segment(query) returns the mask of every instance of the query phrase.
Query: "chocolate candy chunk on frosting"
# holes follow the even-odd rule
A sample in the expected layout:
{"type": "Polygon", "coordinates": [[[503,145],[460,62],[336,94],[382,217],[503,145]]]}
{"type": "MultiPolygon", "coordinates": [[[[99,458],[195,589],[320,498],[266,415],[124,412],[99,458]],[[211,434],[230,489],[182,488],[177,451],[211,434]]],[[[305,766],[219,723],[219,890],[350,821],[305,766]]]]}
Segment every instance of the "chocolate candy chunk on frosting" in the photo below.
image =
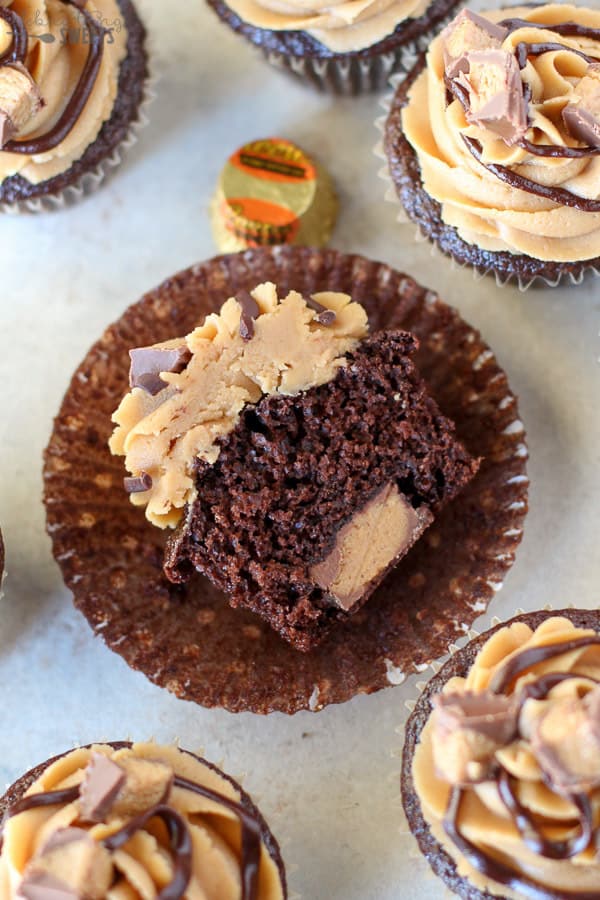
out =
{"type": "Polygon", "coordinates": [[[600,787],[600,685],[581,698],[569,697],[546,705],[542,713],[534,719],[531,729],[530,741],[532,750],[553,789],[564,795],[590,791],[600,787]]]}
{"type": "Polygon", "coordinates": [[[485,691],[480,693],[471,692],[442,694],[435,697],[433,702],[434,708],[433,720],[436,738],[433,745],[436,771],[449,783],[456,785],[478,782],[489,776],[494,767],[494,753],[500,748],[511,742],[517,735],[518,708],[513,698],[485,691]]]}
{"type": "Polygon", "coordinates": [[[191,357],[191,353],[185,343],[174,346],[167,346],[136,348],[129,351],[131,362],[129,380],[131,389],[138,387],[142,389],[152,396],[156,395],[168,385],[160,377],[160,373],[180,373],[185,369],[191,357]]]}
{"type": "Polygon", "coordinates": [[[94,753],[88,765],[81,788],[79,801],[82,819],[87,822],[102,822],[108,817],[134,816],[166,801],[171,790],[173,779],[172,769],[159,760],[141,759],[127,753],[121,754],[118,764],[101,754],[94,753]]]}
{"type": "Polygon", "coordinates": [[[447,27],[442,34],[444,60],[447,77],[451,79],[457,76],[461,72],[469,72],[469,54],[475,51],[500,48],[504,39],[508,33],[507,29],[498,25],[470,10],[464,9],[447,27]]]}
{"type": "Polygon", "coordinates": [[[126,775],[123,769],[103,754],[94,753],[86,769],[84,778],[80,790],[80,808],[82,819],[87,822],[102,822],[112,807],[114,802],[126,779],[126,775]]]}
{"type": "Polygon", "coordinates": [[[41,108],[43,103],[38,86],[26,68],[20,63],[0,66],[0,149],[19,132],[41,108]]]}
{"type": "Polygon", "coordinates": [[[394,563],[404,556],[434,519],[432,514],[425,506],[415,510],[394,483],[388,483],[338,532],[334,548],[326,558],[311,568],[311,575],[318,586],[325,590],[335,605],[347,612],[374,589],[394,563]]]}
{"type": "Polygon", "coordinates": [[[576,86],[571,100],[563,110],[562,114],[565,125],[571,136],[591,147],[600,147],[600,64],[593,64],[588,67],[585,75],[576,86]]]}
{"type": "Polygon", "coordinates": [[[19,896],[32,900],[103,900],[112,883],[114,871],[110,854],[104,846],[89,836],[88,832],[79,828],[69,827],[55,832],[28,865],[19,889],[19,896]]]}
{"type": "Polygon", "coordinates": [[[527,115],[527,104],[524,97],[520,71],[517,60],[511,53],[498,49],[474,51],[468,55],[469,73],[460,72],[457,80],[469,93],[469,108],[466,112],[466,118],[470,123],[498,134],[510,147],[526,134],[528,126],[527,115]]]}

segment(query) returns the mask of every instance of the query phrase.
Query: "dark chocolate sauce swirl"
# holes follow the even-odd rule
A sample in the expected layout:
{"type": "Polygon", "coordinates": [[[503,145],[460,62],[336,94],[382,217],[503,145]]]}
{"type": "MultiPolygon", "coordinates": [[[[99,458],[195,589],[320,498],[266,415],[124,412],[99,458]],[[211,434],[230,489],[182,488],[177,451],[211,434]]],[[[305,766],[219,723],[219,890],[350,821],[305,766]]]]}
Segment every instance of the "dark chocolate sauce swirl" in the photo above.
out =
{"type": "Polygon", "coordinates": [[[66,789],[48,792],[41,792],[26,796],[10,807],[7,814],[7,818],[11,818],[28,810],[66,803],[71,803],[79,798],[79,785],[66,789]]]}
{"type": "MultiPolygon", "coordinates": [[[[505,27],[510,35],[521,28],[530,28],[549,31],[564,37],[577,37],[590,38],[593,40],[600,40],[600,30],[571,21],[553,24],[546,24],[514,17],[505,19],[497,23],[500,27],[505,27]]],[[[564,49],[571,49],[565,46],[564,49]]]]}
{"type": "MultiPolygon", "coordinates": [[[[496,780],[499,795],[528,849],[544,858],[565,861],[586,850],[593,842],[597,842],[600,828],[594,828],[594,813],[590,799],[585,793],[572,793],[566,797],[578,810],[579,826],[577,833],[566,841],[550,841],[540,831],[533,818],[520,802],[513,788],[509,773],[498,764],[496,780]]],[[[469,863],[484,876],[517,892],[530,900],[600,900],[600,891],[564,891],[558,892],[548,889],[489,856],[466,838],[461,832],[459,824],[460,808],[466,789],[455,786],[451,792],[443,824],[446,834],[469,863]]],[[[600,645],[600,636],[596,635],[527,649],[517,654],[498,670],[490,683],[489,690],[497,694],[506,693],[516,678],[535,665],[572,651],[600,645]]],[[[525,685],[520,695],[520,710],[528,699],[543,700],[556,685],[573,678],[581,678],[597,685],[597,680],[589,676],[574,673],[550,672],[525,685]]],[[[546,786],[553,791],[553,785],[545,778],[546,786]]]]}
{"type": "Polygon", "coordinates": [[[157,900],[179,900],[183,897],[191,879],[192,871],[192,842],[189,830],[183,817],[171,807],[163,804],[154,807],[132,819],[118,831],[106,838],[102,842],[106,849],[112,852],[122,847],[153,818],[160,818],[164,823],[168,831],[171,849],[174,859],[174,874],[171,881],[157,896],[157,900]]]}
{"type": "Polygon", "coordinates": [[[530,880],[526,876],[521,875],[499,861],[489,857],[463,835],[458,824],[461,804],[466,791],[458,787],[453,787],[443,824],[444,829],[449,838],[473,868],[486,877],[513,890],[529,900],[600,900],[600,891],[564,891],[556,892],[530,880]]]}
{"type": "Polygon", "coordinates": [[[600,644],[600,636],[595,635],[547,645],[532,647],[517,654],[496,672],[489,685],[489,690],[496,694],[505,693],[515,679],[532,666],[542,663],[568,652],[579,649],[600,644]]]}
{"type": "Polygon", "coordinates": [[[262,839],[260,823],[256,816],[242,805],[223,796],[203,786],[179,776],[175,776],[174,786],[190,791],[218,803],[231,811],[239,818],[242,829],[242,900],[256,900],[258,893],[258,877],[262,839]]]}
{"type": "MultiPolygon", "coordinates": [[[[181,900],[191,879],[192,867],[192,841],[186,822],[174,808],[163,802],[132,819],[118,831],[103,840],[105,848],[112,852],[125,844],[154,817],[161,818],[167,828],[174,861],[174,878],[158,895],[157,900],[181,900]]],[[[197,794],[222,806],[234,813],[240,821],[242,832],[241,868],[242,900],[257,900],[262,837],[260,820],[253,811],[217,792],[175,774],[173,786],[197,794]]],[[[32,809],[73,802],[80,797],[80,785],[66,789],[32,794],[21,799],[8,810],[6,820],[32,809]]]]}
{"type": "Polygon", "coordinates": [[[588,847],[593,836],[593,812],[589,798],[583,793],[574,794],[568,798],[577,807],[580,818],[579,834],[566,841],[551,841],[545,838],[536,825],[532,817],[518,799],[512,785],[510,776],[508,772],[502,771],[497,780],[498,791],[501,799],[511,816],[520,833],[524,843],[532,852],[545,858],[556,860],[567,860],[582,852],[588,847]]]}
{"type": "Polygon", "coordinates": [[[24,63],[26,57],[28,46],[28,35],[22,19],[14,10],[0,6],[0,19],[2,19],[10,26],[12,33],[12,39],[9,47],[0,57],[0,66],[9,64],[20,63],[24,63]]]}
{"type": "MultiPolygon", "coordinates": [[[[59,145],[69,134],[79,119],[91,94],[98,75],[103,55],[106,30],[81,4],[80,0],[61,0],[61,2],[75,7],[84,19],[89,32],[90,45],[87,59],[77,85],[57,123],[49,132],[29,140],[10,140],[1,149],[5,152],[33,155],[47,152],[59,145]]],[[[27,48],[27,35],[22,20],[14,13],[15,18],[20,20],[20,26],[13,32],[15,45],[22,40],[22,31],[25,32],[25,50],[21,62],[25,59],[27,48]]],[[[0,14],[11,11],[0,8],[0,14]]]]}
{"type": "Polygon", "coordinates": [[[240,335],[244,341],[249,341],[253,338],[255,331],[254,321],[260,314],[260,309],[256,301],[248,291],[241,291],[236,295],[236,299],[241,308],[240,329],[240,335]]]}
{"type": "Polygon", "coordinates": [[[541,197],[554,203],[576,209],[585,212],[600,212],[600,200],[594,200],[580,197],[563,188],[545,186],[526,178],[507,167],[497,164],[483,162],[482,145],[475,139],[462,134],[462,138],[472,155],[485,169],[510,186],[541,197]]]}
{"type": "Polygon", "coordinates": [[[578,56],[589,64],[598,63],[600,59],[589,56],[582,51],[557,42],[520,42],[516,45],[515,52],[517,61],[521,70],[525,68],[529,57],[536,57],[548,52],[557,51],[564,51],[578,56]]]}
{"type": "Polygon", "coordinates": [[[332,310],[325,307],[313,298],[310,296],[304,299],[307,306],[316,313],[315,320],[320,324],[327,326],[331,325],[335,322],[337,317],[335,311],[332,310]]]}

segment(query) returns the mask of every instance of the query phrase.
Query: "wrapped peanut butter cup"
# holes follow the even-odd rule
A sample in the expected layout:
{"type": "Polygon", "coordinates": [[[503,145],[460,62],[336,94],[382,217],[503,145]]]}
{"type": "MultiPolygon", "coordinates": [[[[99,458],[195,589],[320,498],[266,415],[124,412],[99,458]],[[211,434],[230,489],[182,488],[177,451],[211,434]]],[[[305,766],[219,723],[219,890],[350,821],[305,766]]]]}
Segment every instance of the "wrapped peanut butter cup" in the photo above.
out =
{"type": "MultiPolygon", "coordinates": [[[[516,401],[505,375],[481,337],[438,297],[394,269],[358,256],[300,247],[258,249],[216,258],[173,277],[124,313],[88,353],[65,395],[45,457],[45,501],[53,549],[75,602],[93,627],[132,666],[180,697],[234,711],[250,710],[259,713],[318,708],[402,682],[415,669],[445,653],[449,644],[486,608],[513,562],[527,508],[526,447],[516,401]],[[374,541],[359,583],[341,565],[357,529],[340,529],[322,557],[326,565],[312,567],[312,581],[325,585],[330,606],[311,606],[315,594],[302,595],[294,619],[283,622],[286,629],[334,616],[337,623],[311,652],[301,653],[279,637],[268,622],[244,608],[232,608],[214,584],[187,566],[185,559],[195,562],[206,511],[189,500],[195,479],[205,479],[197,495],[217,511],[221,530],[211,525],[206,546],[223,542],[223,587],[227,592],[264,576],[258,556],[240,568],[227,542],[237,542],[239,556],[247,551],[242,527],[235,534],[225,520],[230,513],[220,498],[223,482],[244,486],[243,512],[254,498],[271,496],[274,486],[289,490],[303,484],[299,467],[286,481],[264,478],[273,459],[286,459],[289,440],[272,443],[283,423],[291,435],[289,423],[301,412],[307,429],[295,428],[309,443],[322,441],[327,428],[312,432],[311,419],[322,406],[314,397],[313,387],[296,397],[273,394],[259,401],[250,360],[262,358],[265,332],[297,306],[321,367],[317,400],[368,369],[366,360],[381,352],[384,331],[401,330],[394,346],[411,347],[424,386],[442,413],[456,423],[454,435],[476,461],[460,492],[439,510],[434,492],[443,486],[428,476],[435,516],[429,516],[424,492],[418,503],[410,481],[369,492],[360,524],[402,521],[403,547],[374,541]],[[159,420],[180,388],[199,371],[174,339],[196,330],[186,349],[196,354],[219,332],[232,360],[219,378],[236,389],[226,395],[243,407],[247,397],[257,406],[249,406],[232,433],[230,398],[209,426],[190,430],[187,422],[184,442],[159,420]],[[353,345],[356,326],[362,334],[367,317],[370,332],[333,383],[325,373],[331,365],[340,366],[339,349],[329,356],[332,335],[353,345]],[[255,298],[267,302],[254,288],[267,281],[289,302],[272,307],[278,314],[263,321],[255,298]],[[133,442],[155,419],[152,429],[171,448],[173,466],[156,465],[155,443],[133,442]],[[333,292],[337,324],[333,324],[332,311],[317,306],[307,311],[304,299],[333,292]],[[110,444],[120,454],[124,450],[138,455],[136,464],[113,455],[107,446],[115,427],[111,417],[123,399],[118,428],[110,444]],[[199,461],[191,477],[184,456],[192,441],[199,461]],[[369,599],[348,615],[356,598],[369,599]],[[123,477],[137,479],[123,490],[123,477]],[[146,391],[129,385],[145,380],[146,391]],[[188,543],[185,526],[194,519],[188,543]]],[[[287,523],[292,548],[304,524],[290,501],[273,513],[284,526],[287,523]]],[[[303,359],[285,370],[284,389],[305,384],[303,373],[310,371],[313,385],[314,364],[303,359]]],[[[322,482],[326,488],[328,470],[323,462],[308,484],[322,482]]],[[[288,582],[303,585],[300,563],[288,570],[288,582]]],[[[272,585],[284,586],[280,565],[268,569],[272,585]]],[[[279,371],[279,356],[266,356],[279,371]]],[[[401,427],[401,412],[389,428],[401,427]]]]}
{"type": "Polygon", "coordinates": [[[229,159],[220,176],[216,192],[211,205],[211,219],[214,237],[219,251],[234,252],[253,247],[293,244],[323,246],[328,242],[335,223],[337,211],[337,201],[329,175],[300,148],[289,141],[279,138],[267,138],[250,142],[237,150],[229,159]]]}
{"type": "Polygon", "coordinates": [[[146,121],[144,109],[152,97],[144,27],[131,0],[82,0],[9,0],[0,4],[0,189],[0,210],[7,212],[33,212],[61,208],[96,190],[137,140],[137,134],[146,121]]]}
{"type": "Polygon", "coordinates": [[[453,648],[450,658],[424,687],[406,726],[401,779],[402,796],[409,828],[432,869],[452,891],[467,900],[488,900],[492,897],[561,900],[598,897],[597,818],[594,812],[600,788],[600,618],[597,611],[572,609],[523,613],[478,635],[473,633],[463,649],[453,648]]]}
{"type": "Polygon", "coordinates": [[[75,749],[35,767],[10,787],[0,801],[3,822],[0,849],[0,882],[3,897],[37,900],[153,896],[175,900],[188,896],[215,897],[232,900],[285,900],[287,893],[285,871],[277,843],[257,808],[238,784],[206,760],[173,746],[121,742],[96,744],[75,749]]]}

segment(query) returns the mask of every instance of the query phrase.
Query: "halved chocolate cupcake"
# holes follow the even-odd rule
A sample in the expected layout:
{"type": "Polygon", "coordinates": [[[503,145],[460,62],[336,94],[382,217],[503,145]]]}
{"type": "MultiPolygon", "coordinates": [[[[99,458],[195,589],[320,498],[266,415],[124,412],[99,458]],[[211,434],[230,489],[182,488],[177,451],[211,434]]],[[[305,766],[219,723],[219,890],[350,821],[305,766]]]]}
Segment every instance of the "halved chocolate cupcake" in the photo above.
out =
{"type": "Polygon", "coordinates": [[[140,110],[145,98],[148,73],[144,28],[130,0],[9,0],[0,5],[0,131],[0,209],[7,211],[52,209],[75,200],[94,190],[120,161],[125,149],[133,143],[135,131],[142,123],[140,110]]]}
{"type": "MultiPolygon", "coordinates": [[[[313,710],[400,682],[412,670],[444,653],[449,643],[485,609],[513,561],[527,507],[526,449],[516,401],[504,374],[480,336],[436,296],[386,265],[328,250],[287,247],[216,258],[173,277],[129,309],[88,354],[73,379],[54,427],[45,462],[45,501],[54,552],[76,602],[96,631],[133,666],[178,695],[199,703],[255,712],[313,710]],[[295,289],[306,298],[324,291],[349,292],[367,311],[375,349],[380,331],[411,331],[421,344],[413,359],[441,413],[456,422],[456,438],[482,461],[478,474],[437,516],[431,526],[359,611],[336,627],[311,653],[300,653],[279,638],[266,622],[249,611],[233,608],[208,580],[196,574],[184,585],[170,584],[162,571],[167,533],[151,524],[123,491],[123,460],[111,455],[107,444],[113,430],[111,416],[128,389],[129,350],[189,333],[228,296],[239,296],[265,280],[278,284],[282,296],[295,289]]],[[[253,441],[260,443],[260,431],[253,431],[253,441]]]]}
{"type": "Polygon", "coordinates": [[[600,617],[597,611],[569,610],[554,613],[540,612],[522,614],[476,638],[453,655],[423,691],[408,722],[402,769],[402,796],[409,825],[431,867],[453,891],[466,900],[489,900],[494,896],[543,900],[572,900],[599,896],[600,868],[596,851],[599,831],[597,810],[600,799],[600,617]]]}
{"type": "Polygon", "coordinates": [[[287,895],[285,870],[276,841],[259,811],[237,783],[205,760],[178,748],[146,743],[129,744],[120,742],[79,748],[41,764],[18,780],[0,800],[0,815],[3,819],[0,859],[0,885],[4,900],[20,897],[29,900],[64,900],[148,897],[168,898],[201,897],[229,900],[283,900],[287,895]]]}
{"type": "Polygon", "coordinates": [[[228,299],[218,314],[210,316],[188,336],[163,344],[131,350],[130,390],[113,417],[118,426],[110,443],[112,452],[123,455],[130,474],[124,481],[135,505],[145,505],[147,518],[158,526],[180,525],[167,545],[165,571],[171,582],[187,582],[197,570],[226,594],[231,605],[255,611],[297,649],[308,651],[364,604],[388,572],[400,561],[445,505],[471,480],[479,465],[454,437],[454,425],[443,417],[411,360],[418,341],[408,332],[391,331],[367,338],[367,312],[347,295],[325,291],[306,298],[294,291],[280,297],[274,284],[266,283],[228,299]]]}
{"type": "Polygon", "coordinates": [[[391,178],[407,214],[443,252],[481,272],[494,272],[501,283],[514,278],[523,288],[539,277],[553,286],[565,276],[578,283],[586,271],[600,271],[599,184],[600,124],[600,12],[582,7],[549,4],[491,10],[480,15],[464,10],[432,43],[427,54],[420,59],[396,91],[385,127],[385,147],[391,178]]]}

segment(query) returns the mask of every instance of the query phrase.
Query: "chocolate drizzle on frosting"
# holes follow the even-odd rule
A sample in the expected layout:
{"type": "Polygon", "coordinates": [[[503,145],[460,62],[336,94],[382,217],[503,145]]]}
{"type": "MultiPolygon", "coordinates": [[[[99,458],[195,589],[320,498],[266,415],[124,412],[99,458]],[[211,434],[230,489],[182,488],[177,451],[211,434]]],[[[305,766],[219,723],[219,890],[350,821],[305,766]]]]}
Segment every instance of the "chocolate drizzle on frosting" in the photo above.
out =
{"type": "MultiPolygon", "coordinates": [[[[182,900],[191,878],[192,868],[192,841],[186,822],[176,810],[163,801],[133,818],[120,829],[103,840],[104,847],[111,852],[120,848],[125,844],[154,817],[160,818],[166,826],[174,859],[174,875],[172,881],[158,895],[157,900],[182,900]]],[[[258,881],[262,840],[260,821],[252,810],[229,798],[198,783],[176,775],[173,780],[173,786],[199,795],[233,812],[239,820],[241,827],[241,866],[242,900],[255,900],[258,896],[258,881]]],[[[8,810],[7,819],[33,809],[74,802],[79,799],[81,784],[63,790],[35,793],[24,797],[8,810]]]]}
{"type": "Polygon", "coordinates": [[[472,155],[481,165],[498,178],[513,187],[544,198],[558,204],[574,208],[586,212],[600,212],[600,200],[595,200],[583,198],[563,188],[545,186],[526,178],[509,168],[498,164],[491,164],[483,162],[483,151],[480,142],[475,139],[462,134],[462,138],[472,155]]]}
{"type": "MultiPolygon", "coordinates": [[[[75,7],[84,19],[89,32],[89,49],[88,56],[78,83],[59,120],[49,132],[29,140],[10,140],[1,149],[6,152],[33,155],[47,152],[59,145],[68,135],[78,121],[93,90],[99,71],[103,55],[106,30],[83,5],[79,0],[60,0],[66,4],[75,7]]],[[[8,62],[19,61],[23,62],[26,56],[28,37],[21,17],[14,11],[0,8],[0,16],[10,23],[13,30],[13,43],[9,53],[11,57],[8,62]],[[12,18],[8,18],[7,14],[12,14],[12,18]]],[[[0,64],[7,62],[3,56],[0,64]]]]}
{"type": "MultiPolygon", "coordinates": [[[[462,134],[463,139],[472,156],[493,175],[512,187],[541,197],[552,202],[586,212],[600,212],[600,201],[581,197],[563,188],[546,186],[523,176],[509,167],[484,162],[481,143],[475,139],[462,134]]],[[[518,18],[507,18],[497,24],[506,29],[509,35],[522,28],[543,30],[565,37],[577,37],[600,41],[600,29],[584,26],[574,22],[551,24],[542,24],[518,18]]],[[[588,158],[600,154],[600,147],[587,145],[574,147],[569,145],[537,144],[522,136],[513,142],[534,157],[577,159],[588,158]]],[[[548,52],[563,51],[578,56],[590,65],[600,63],[600,58],[591,56],[576,48],[559,42],[534,42],[520,41],[514,50],[519,69],[524,70],[530,57],[536,57],[548,52]]],[[[459,101],[468,115],[470,108],[469,92],[447,69],[446,82],[449,103],[453,96],[459,101]]],[[[526,106],[531,102],[531,86],[524,82],[523,95],[526,106]]]]}
{"type": "Polygon", "coordinates": [[[28,46],[28,35],[22,19],[14,10],[5,8],[0,5],[0,19],[2,19],[10,26],[12,33],[12,40],[10,46],[0,57],[0,65],[4,65],[18,63],[23,63],[26,57],[28,46]]]}
{"type": "Polygon", "coordinates": [[[195,793],[219,803],[233,812],[239,818],[242,829],[242,900],[255,900],[258,893],[258,873],[260,860],[261,838],[260,824],[256,817],[240,804],[233,801],[203,786],[176,775],[174,781],[175,786],[195,793]]]}
{"type": "MultiPolygon", "coordinates": [[[[600,827],[594,828],[594,813],[590,799],[585,792],[573,792],[566,795],[578,812],[579,830],[567,841],[549,841],[540,831],[533,819],[519,801],[513,788],[510,775],[498,761],[495,776],[498,793],[528,849],[542,857],[555,860],[569,860],[600,840],[600,827]]],[[[443,823],[446,834],[473,868],[491,880],[507,887],[532,900],[600,900],[600,891],[553,891],[520,874],[498,860],[492,858],[471,842],[462,834],[459,823],[461,804],[467,790],[456,785],[451,792],[443,823]]],[[[489,685],[489,690],[495,694],[507,693],[515,679],[534,666],[573,651],[600,645],[600,636],[590,636],[552,644],[531,647],[516,654],[496,672],[489,685]]],[[[560,672],[550,672],[525,685],[519,697],[521,709],[527,700],[544,700],[555,686],[574,677],[598,684],[595,678],[560,672]]],[[[546,787],[556,792],[555,786],[545,777],[546,787]]]]}
{"type": "Polygon", "coordinates": [[[11,818],[19,814],[33,809],[65,803],[71,803],[78,799],[79,795],[79,786],[49,792],[37,793],[24,797],[10,808],[8,812],[7,818],[11,818]]]}
{"type": "Polygon", "coordinates": [[[157,900],[179,900],[183,897],[191,879],[192,869],[192,843],[190,833],[184,820],[180,814],[167,805],[162,804],[156,806],[132,819],[118,831],[102,841],[105,848],[111,852],[117,850],[123,846],[153,818],[160,818],[166,826],[174,859],[174,874],[172,880],[157,896],[157,900]]]}

